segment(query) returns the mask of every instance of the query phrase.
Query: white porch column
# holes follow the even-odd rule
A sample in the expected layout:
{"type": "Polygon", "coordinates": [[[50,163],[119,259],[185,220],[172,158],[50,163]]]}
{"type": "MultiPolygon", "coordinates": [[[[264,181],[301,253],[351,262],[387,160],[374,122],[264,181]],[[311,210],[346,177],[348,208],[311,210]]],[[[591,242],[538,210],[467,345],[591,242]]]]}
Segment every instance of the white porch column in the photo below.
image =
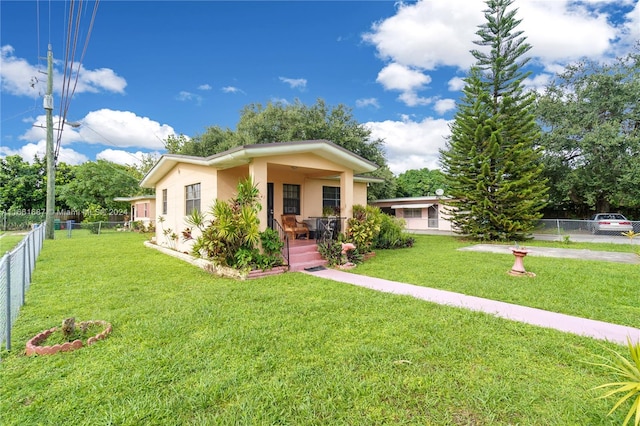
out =
{"type": "Polygon", "coordinates": [[[249,173],[253,180],[253,183],[258,187],[260,203],[262,207],[258,214],[258,218],[260,222],[259,229],[263,232],[267,227],[268,223],[267,210],[267,163],[265,159],[261,158],[254,158],[249,165],[249,173]]]}
{"type": "Polygon", "coordinates": [[[347,220],[353,216],[354,185],[353,182],[353,170],[347,170],[340,174],[340,217],[346,217],[344,225],[346,231],[347,225],[348,227],[347,220]]]}

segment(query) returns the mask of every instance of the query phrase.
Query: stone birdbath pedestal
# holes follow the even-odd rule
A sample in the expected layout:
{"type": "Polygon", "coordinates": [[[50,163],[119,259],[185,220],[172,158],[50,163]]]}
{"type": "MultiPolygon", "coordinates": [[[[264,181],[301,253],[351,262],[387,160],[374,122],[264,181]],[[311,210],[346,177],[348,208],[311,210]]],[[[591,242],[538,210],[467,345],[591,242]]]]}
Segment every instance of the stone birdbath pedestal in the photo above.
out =
{"type": "Polygon", "coordinates": [[[526,255],[532,251],[527,249],[523,247],[510,247],[512,252],[515,257],[515,262],[510,271],[508,271],[509,274],[515,276],[535,276],[535,274],[526,271],[524,267],[523,260],[526,255]]]}

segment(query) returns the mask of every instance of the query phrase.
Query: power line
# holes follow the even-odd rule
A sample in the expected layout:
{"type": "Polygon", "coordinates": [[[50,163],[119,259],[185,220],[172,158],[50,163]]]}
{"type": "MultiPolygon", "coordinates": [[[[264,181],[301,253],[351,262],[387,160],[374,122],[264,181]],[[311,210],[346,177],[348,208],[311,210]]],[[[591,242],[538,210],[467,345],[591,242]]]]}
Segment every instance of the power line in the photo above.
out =
{"type": "Polygon", "coordinates": [[[71,0],[69,12],[69,21],[67,27],[66,47],[65,51],[64,72],[60,109],[60,124],[56,142],[55,157],[58,157],[61,144],[62,132],[70,104],[78,84],[80,71],[88,46],[99,4],[99,0],[95,0],[94,7],[80,59],[77,66],[73,88],[69,89],[74,69],[75,55],[79,37],[83,2],[81,0],[76,12],[75,25],[73,20],[74,8],[74,2],[71,0]],[[71,47],[72,33],[73,35],[73,43],[71,47]]]}

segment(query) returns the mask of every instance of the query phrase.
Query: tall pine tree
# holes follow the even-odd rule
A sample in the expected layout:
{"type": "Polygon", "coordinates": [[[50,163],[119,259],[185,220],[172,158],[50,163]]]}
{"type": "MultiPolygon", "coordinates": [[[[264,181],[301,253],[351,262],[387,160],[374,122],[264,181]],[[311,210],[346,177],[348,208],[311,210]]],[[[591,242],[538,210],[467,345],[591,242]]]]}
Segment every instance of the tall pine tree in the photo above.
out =
{"type": "Polygon", "coordinates": [[[441,162],[450,184],[449,194],[454,200],[449,202],[452,222],[460,233],[482,240],[526,240],[541,217],[548,189],[542,174],[541,154],[535,145],[540,133],[535,121],[533,93],[524,93],[523,80],[530,74],[522,71],[529,59],[523,57],[531,47],[516,28],[521,21],[515,18],[517,9],[506,11],[514,0],[486,0],[485,21],[476,33],[480,38],[475,44],[485,47],[487,51],[471,50],[477,61],[465,79],[466,85],[451,129],[452,133],[445,149],[441,151],[441,162]]]}

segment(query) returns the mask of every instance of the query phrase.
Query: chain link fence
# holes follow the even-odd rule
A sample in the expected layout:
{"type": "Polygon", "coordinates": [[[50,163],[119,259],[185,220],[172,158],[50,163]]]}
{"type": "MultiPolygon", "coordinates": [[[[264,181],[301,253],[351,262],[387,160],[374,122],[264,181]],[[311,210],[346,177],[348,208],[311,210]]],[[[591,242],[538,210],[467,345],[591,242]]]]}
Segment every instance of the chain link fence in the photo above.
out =
{"type": "Polygon", "coordinates": [[[5,344],[7,350],[11,350],[11,328],[17,318],[20,308],[25,303],[25,295],[30,286],[32,273],[35,267],[36,260],[42,248],[45,235],[45,224],[38,225],[31,231],[10,251],[3,255],[0,264],[0,347],[5,344]]]}
{"type": "Polygon", "coordinates": [[[630,225],[630,230],[628,225],[611,225],[606,228],[600,228],[596,221],[588,220],[551,219],[550,219],[541,219],[534,232],[540,234],[553,234],[561,236],[566,235],[576,235],[599,234],[603,234],[615,236],[622,236],[621,233],[626,231],[633,230],[633,232],[640,233],[640,221],[627,221],[630,225]],[[615,229],[615,226],[617,226],[621,229],[615,229]]]}

